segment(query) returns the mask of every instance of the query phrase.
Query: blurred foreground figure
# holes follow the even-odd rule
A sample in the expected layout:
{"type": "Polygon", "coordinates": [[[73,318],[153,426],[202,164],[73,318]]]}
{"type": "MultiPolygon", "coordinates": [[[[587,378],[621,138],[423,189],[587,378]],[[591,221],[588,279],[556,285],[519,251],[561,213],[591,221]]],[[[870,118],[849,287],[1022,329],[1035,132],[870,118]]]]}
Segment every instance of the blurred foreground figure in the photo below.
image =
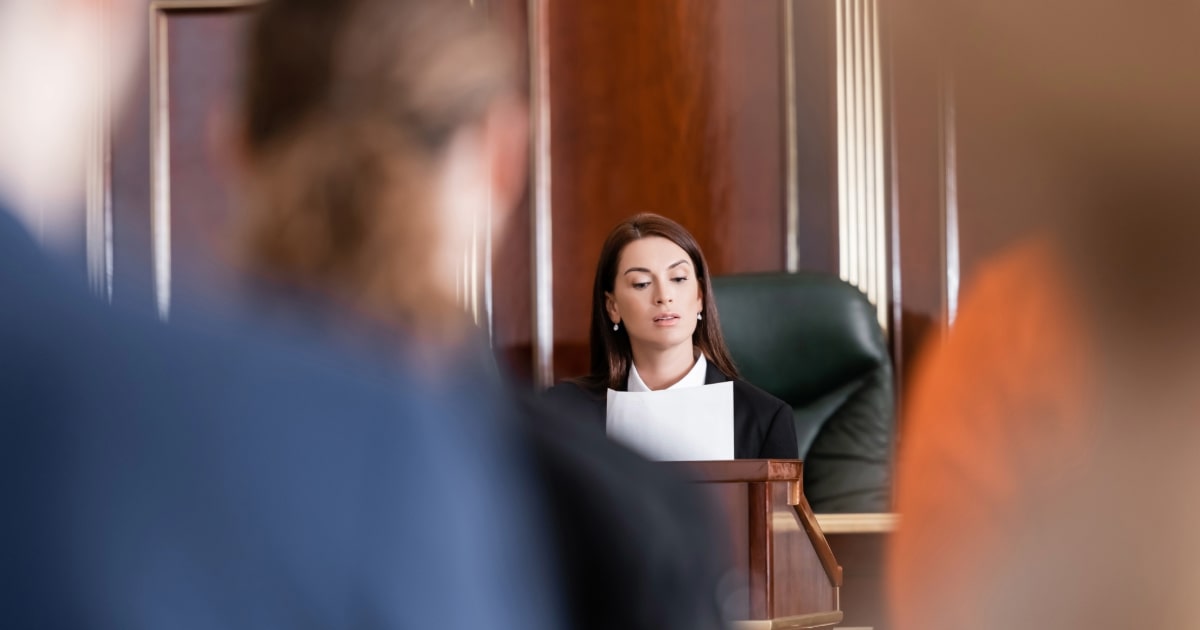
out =
{"type": "Polygon", "coordinates": [[[134,69],[146,5],[137,1],[0,0],[0,198],[0,567],[0,615],[6,628],[156,629],[161,628],[554,628],[555,594],[545,576],[537,530],[503,514],[526,512],[528,486],[505,442],[461,441],[457,436],[479,417],[494,414],[486,397],[467,398],[434,388],[399,365],[358,360],[248,324],[193,318],[185,330],[115,312],[92,300],[84,288],[37,247],[26,225],[54,240],[51,232],[78,229],[58,213],[80,201],[86,122],[106,76],[89,73],[113,70],[120,86],[134,69]],[[106,31],[115,45],[104,48],[106,31]]]}
{"type": "Polygon", "coordinates": [[[465,345],[473,327],[457,297],[466,254],[474,239],[486,239],[489,213],[498,239],[525,185],[527,111],[517,87],[515,51],[483,12],[463,2],[434,0],[291,0],[264,5],[249,30],[237,139],[245,217],[239,235],[243,262],[248,271],[284,293],[283,307],[330,305],[339,319],[354,318],[378,331],[393,331],[440,351],[465,345]]]}
{"type": "MultiPolygon", "coordinates": [[[[503,241],[507,219],[525,188],[527,113],[518,87],[515,53],[483,11],[473,10],[467,2],[419,0],[276,0],[265,5],[250,28],[238,141],[246,218],[240,236],[245,267],[258,278],[255,300],[273,316],[296,325],[303,335],[325,337],[371,351],[383,360],[419,360],[423,372],[465,398],[491,400],[491,409],[457,431],[464,455],[489,444],[511,442],[525,454],[541,500],[534,510],[511,504],[500,512],[479,511],[479,528],[524,522],[532,538],[552,554],[570,626],[579,629],[714,630],[723,624],[718,585],[722,574],[721,539],[698,492],[606,439],[604,431],[575,422],[579,409],[547,408],[504,383],[455,294],[463,259],[471,242],[503,241]]],[[[530,571],[530,559],[512,555],[511,565],[530,571]]]]}
{"type": "Polygon", "coordinates": [[[937,43],[927,60],[952,68],[960,108],[972,108],[999,149],[984,166],[1017,212],[1043,218],[1035,236],[998,258],[979,274],[946,341],[928,356],[911,401],[898,472],[900,521],[888,575],[895,629],[1195,627],[1200,624],[1200,503],[1194,497],[1200,471],[1194,453],[1200,437],[1200,287],[1192,279],[1200,268],[1200,190],[1195,186],[1200,144],[1200,79],[1193,67],[1200,54],[1200,5],[1165,1],[946,2],[918,0],[904,18],[907,36],[937,43]]]}

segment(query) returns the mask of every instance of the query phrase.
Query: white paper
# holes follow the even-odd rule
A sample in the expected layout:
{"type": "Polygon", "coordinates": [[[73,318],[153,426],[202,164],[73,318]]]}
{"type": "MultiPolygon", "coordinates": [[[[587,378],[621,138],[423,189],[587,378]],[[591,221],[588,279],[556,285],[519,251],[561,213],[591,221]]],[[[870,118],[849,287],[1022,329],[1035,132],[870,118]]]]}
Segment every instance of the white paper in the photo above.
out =
{"type": "Polygon", "coordinates": [[[667,461],[728,460],[734,459],[733,383],[728,381],[704,386],[646,392],[620,392],[608,389],[606,429],[609,436],[652,460],[667,461]]]}

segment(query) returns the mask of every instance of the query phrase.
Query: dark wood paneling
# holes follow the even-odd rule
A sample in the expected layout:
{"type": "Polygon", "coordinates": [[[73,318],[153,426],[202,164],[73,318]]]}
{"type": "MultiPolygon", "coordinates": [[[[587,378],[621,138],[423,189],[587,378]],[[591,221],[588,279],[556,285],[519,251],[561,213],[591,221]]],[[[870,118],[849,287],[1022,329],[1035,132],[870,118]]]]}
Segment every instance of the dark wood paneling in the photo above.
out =
{"type": "MultiPolygon", "coordinates": [[[[533,359],[532,348],[532,260],[531,243],[532,221],[531,198],[527,192],[510,214],[506,231],[494,233],[493,282],[493,347],[502,366],[520,382],[529,383],[532,378],[533,359]]],[[[488,0],[486,7],[492,17],[513,39],[523,69],[528,69],[528,3],[524,0],[488,0]]],[[[528,94],[528,74],[524,71],[519,80],[528,94]]]]}
{"type": "Polygon", "coordinates": [[[798,269],[833,274],[839,273],[836,123],[836,46],[835,1],[793,1],[793,53],[795,92],[796,148],[797,152],[796,179],[798,202],[798,269]]]}
{"type": "Polygon", "coordinates": [[[494,243],[493,276],[493,349],[501,365],[518,383],[531,384],[533,364],[532,339],[532,302],[533,298],[531,278],[532,268],[531,239],[530,235],[532,228],[529,197],[527,193],[513,212],[506,232],[502,235],[497,234],[494,243]]]}
{"type": "Polygon", "coordinates": [[[946,172],[942,160],[943,124],[940,68],[936,52],[914,22],[918,18],[908,13],[916,5],[908,0],[883,3],[886,42],[889,58],[890,111],[892,152],[890,169],[893,211],[891,242],[900,271],[892,293],[898,300],[892,323],[893,358],[895,363],[901,405],[908,386],[914,363],[924,344],[946,326],[947,297],[946,293],[945,226],[942,206],[946,172]]]}
{"type": "Polygon", "coordinates": [[[172,275],[173,293],[181,296],[192,289],[221,287],[228,279],[234,253],[230,238],[236,218],[235,192],[229,157],[220,144],[229,141],[218,136],[223,125],[227,125],[236,104],[243,30],[250,11],[244,10],[171,12],[168,19],[169,96],[172,275]]]}
{"type": "Polygon", "coordinates": [[[842,572],[802,492],[802,464],[796,461],[740,460],[713,462],[685,462],[662,464],[706,485],[720,507],[732,545],[733,571],[725,581],[723,596],[727,611],[736,619],[797,619],[801,615],[813,623],[834,623],[841,618],[835,589],[842,584],[842,572]]]}
{"type": "Polygon", "coordinates": [[[777,482],[772,484],[770,501],[772,525],[775,534],[771,550],[774,572],[772,617],[788,617],[820,610],[835,610],[839,607],[834,588],[818,551],[811,540],[796,510],[788,501],[789,484],[777,482]]]}
{"type": "Polygon", "coordinates": [[[775,601],[774,577],[772,567],[776,559],[773,548],[775,540],[772,529],[772,497],[769,483],[757,482],[747,484],[748,489],[749,539],[750,549],[748,570],[750,590],[750,619],[769,619],[774,617],[775,601]]]}
{"type": "Polygon", "coordinates": [[[840,596],[841,606],[845,616],[841,625],[849,627],[870,627],[876,630],[887,630],[888,624],[886,605],[884,566],[887,535],[878,533],[828,534],[827,539],[837,559],[844,569],[844,578],[840,596]]]}
{"type": "MultiPolygon", "coordinates": [[[[166,55],[169,84],[170,149],[172,292],[176,299],[205,287],[223,287],[218,279],[226,277],[229,254],[228,233],[233,210],[228,171],[218,154],[213,126],[219,113],[228,111],[235,84],[241,28],[247,9],[217,10],[169,10],[166,55]]],[[[147,311],[154,310],[154,290],[151,205],[151,144],[149,56],[138,76],[127,112],[114,124],[111,189],[113,200],[113,300],[124,307],[147,311]]]]}
{"type": "Polygon", "coordinates": [[[586,372],[591,279],[603,238],[617,222],[639,211],[655,211],[680,221],[696,235],[716,273],[781,269],[784,263],[784,219],[782,197],[782,138],[779,3],[766,1],[690,0],[581,2],[557,0],[548,5],[551,115],[555,363],[557,377],[586,372]]]}
{"type": "MultiPolygon", "coordinates": [[[[153,273],[150,224],[150,189],[149,70],[135,74],[125,111],[113,121],[111,190],[113,231],[112,294],[113,303],[121,307],[148,313],[153,311],[153,273]]],[[[141,68],[148,68],[148,57],[144,50],[141,68]]]]}
{"type": "MultiPolygon", "coordinates": [[[[711,170],[728,173],[727,190],[721,191],[707,215],[708,224],[698,238],[716,274],[784,270],[786,252],[785,153],[782,22],[780,3],[769,0],[741,1],[734,0],[706,1],[714,7],[716,32],[714,61],[717,80],[712,88],[715,108],[712,114],[720,140],[715,146],[727,150],[725,156],[710,156],[711,170]]],[[[703,209],[699,209],[697,221],[703,221],[703,209]]],[[[707,0],[693,0],[694,5],[707,0]]]]}

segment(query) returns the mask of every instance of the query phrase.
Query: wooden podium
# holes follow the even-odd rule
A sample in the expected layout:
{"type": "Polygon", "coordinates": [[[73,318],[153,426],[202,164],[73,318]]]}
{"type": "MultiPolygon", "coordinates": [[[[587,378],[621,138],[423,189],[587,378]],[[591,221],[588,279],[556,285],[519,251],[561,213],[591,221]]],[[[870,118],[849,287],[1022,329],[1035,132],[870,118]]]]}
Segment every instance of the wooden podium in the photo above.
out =
{"type": "Polygon", "coordinates": [[[831,627],[841,622],[840,595],[842,572],[803,494],[802,462],[794,460],[736,460],[730,461],[684,462],[663,464],[680,470],[685,477],[708,486],[722,511],[731,544],[730,550],[738,582],[726,591],[733,593],[731,606],[737,630],[772,630],[831,627]]]}

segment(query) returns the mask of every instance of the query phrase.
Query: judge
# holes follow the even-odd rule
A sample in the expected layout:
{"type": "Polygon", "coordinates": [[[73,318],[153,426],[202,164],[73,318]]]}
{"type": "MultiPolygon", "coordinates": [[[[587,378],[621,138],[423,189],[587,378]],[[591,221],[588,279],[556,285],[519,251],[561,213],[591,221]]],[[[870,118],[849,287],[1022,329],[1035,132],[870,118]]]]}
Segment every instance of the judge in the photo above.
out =
{"type": "Polygon", "coordinates": [[[607,418],[607,390],[642,392],[694,387],[733,381],[734,458],[743,459],[763,458],[799,459],[792,410],[783,402],[740,378],[729,354],[721,332],[706,261],[694,237],[678,223],[656,214],[642,213],[620,223],[612,230],[602,249],[595,276],[590,330],[591,374],[581,378],[563,382],[550,389],[547,397],[586,410],[587,420],[604,426],[607,418]]]}

